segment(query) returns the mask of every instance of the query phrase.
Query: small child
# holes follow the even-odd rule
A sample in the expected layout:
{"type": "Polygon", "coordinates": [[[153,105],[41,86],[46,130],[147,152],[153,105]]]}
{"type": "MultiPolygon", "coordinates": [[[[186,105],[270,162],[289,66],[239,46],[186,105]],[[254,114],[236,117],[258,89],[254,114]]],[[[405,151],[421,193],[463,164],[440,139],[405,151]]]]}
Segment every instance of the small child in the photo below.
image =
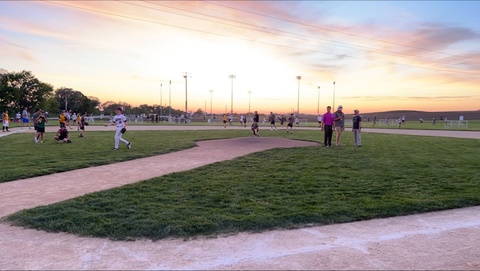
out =
{"type": "Polygon", "coordinates": [[[251,126],[251,129],[253,133],[253,135],[258,137],[259,135],[259,127],[257,123],[255,122],[253,122],[251,126]]]}

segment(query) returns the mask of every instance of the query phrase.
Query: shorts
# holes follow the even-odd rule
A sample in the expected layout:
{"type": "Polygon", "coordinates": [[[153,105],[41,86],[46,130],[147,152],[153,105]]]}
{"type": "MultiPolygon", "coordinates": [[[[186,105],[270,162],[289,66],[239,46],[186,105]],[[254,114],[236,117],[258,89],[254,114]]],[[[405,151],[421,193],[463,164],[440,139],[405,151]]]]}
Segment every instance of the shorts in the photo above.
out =
{"type": "Polygon", "coordinates": [[[8,127],[9,125],[9,121],[8,120],[4,120],[3,123],[3,127],[8,127]]]}
{"type": "Polygon", "coordinates": [[[345,128],[342,126],[337,126],[336,125],[335,130],[340,133],[341,132],[343,132],[345,128]]]}
{"type": "Polygon", "coordinates": [[[226,123],[226,120],[224,120],[223,123],[226,123]]]}
{"type": "Polygon", "coordinates": [[[66,127],[65,123],[60,122],[60,128],[65,127],[66,127]]]}
{"type": "Polygon", "coordinates": [[[29,123],[30,119],[29,121],[29,118],[22,118],[22,122],[25,123],[29,123]]]}
{"type": "Polygon", "coordinates": [[[270,124],[275,125],[275,121],[271,121],[270,124]]]}
{"type": "Polygon", "coordinates": [[[38,133],[45,133],[45,128],[37,127],[36,130],[38,133]]]}
{"type": "Polygon", "coordinates": [[[288,127],[292,127],[293,129],[293,124],[292,123],[288,123],[287,126],[288,127]]]}
{"type": "Polygon", "coordinates": [[[83,131],[85,130],[85,127],[84,126],[80,126],[79,129],[83,131]]]}

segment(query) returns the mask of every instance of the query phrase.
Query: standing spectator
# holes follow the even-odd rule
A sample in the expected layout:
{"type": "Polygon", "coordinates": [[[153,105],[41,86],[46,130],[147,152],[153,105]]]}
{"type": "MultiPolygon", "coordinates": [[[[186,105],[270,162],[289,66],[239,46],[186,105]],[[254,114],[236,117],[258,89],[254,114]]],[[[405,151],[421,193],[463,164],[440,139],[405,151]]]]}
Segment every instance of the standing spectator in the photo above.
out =
{"type": "Polygon", "coordinates": [[[405,123],[406,118],[405,115],[403,115],[401,121],[403,123],[405,123]]]}
{"type": "Polygon", "coordinates": [[[398,124],[399,129],[400,128],[402,123],[402,118],[400,117],[399,116],[397,120],[398,124]]]}
{"type": "Polygon", "coordinates": [[[341,105],[339,105],[336,112],[334,114],[334,121],[335,119],[334,125],[336,132],[336,146],[340,146],[340,137],[344,130],[344,118],[345,116],[342,110],[343,110],[343,106],[341,105]]]}
{"type": "Polygon", "coordinates": [[[243,122],[244,127],[246,127],[247,119],[246,115],[245,117],[244,115],[243,122]]]}
{"type": "Polygon", "coordinates": [[[239,122],[241,127],[242,125],[243,127],[243,122],[244,116],[242,115],[244,114],[240,115],[239,122]]]}
{"type": "Polygon", "coordinates": [[[352,120],[353,124],[353,129],[352,129],[354,136],[354,142],[356,147],[361,147],[361,116],[359,115],[359,111],[360,110],[356,109],[354,111],[354,116],[352,120]]]}
{"type": "Polygon", "coordinates": [[[274,130],[273,129],[277,130],[277,128],[275,124],[276,119],[275,121],[276,116],[272,113],[274,112],[270,112],[269,120],[271,125],[270,130],[274,130]]]}
{"type": "MultiPolygon", "coordinates": [[[[78,127],[80,131],[79,137],[84,137],[85,128],[86,122],[86,117],[87,113],[85,112],[81,115],[80,120],[78,123],[78,127]]],[[[80,113],[79,114],[80,116],[80,113]]]]}
{"type": "Polygon", "coordinates": [[[72,129],[71,124],[71,116],[69,111],[65,111],[65,115],[66,125],[68,125],[70,129],[72,129]]]}
{"type": "Polygon", "coordinates": [[[60,128],[61,127],[66,127],[66,117],[64,112],[63,110],[60,114],[58,119],[59,119],[60,128]]]}
{"type": "Polygon", "coordinates": [[[324,146],[327,147],[331,147],[332,136],[333,132],[334,116],[331,112],[331,106],[327,106],[327,112],[323,114],[322,123],[322,129],[324,132],[324,146]]]}
{"type": "Polygon", "coordinates": [[[81,122],[82,118],[81,113],[78,113],[76,117],[77,129],[77,131],[80,131],[81,122]]]}
{"type": "Polygon", "coordinates": [[[24,110],[22,112],[22,128],[24,128],[28,122],[28,129],[31,129],[30,124],[30,114],[27,109],[27,107],[24,107],[24,110]]]}
{"type": "Polygon", "coordinates": [[[21,114],[19,111],[16,115],[16,122],[19,123],[21,122],[21,114]]]}
{"type": "Polygon", "coordinates": [[[434,116],[432,123],[432,125],[436,125],[436,118],[434,116]]]}
{"type": "Polygon", "coordinates": [[[232,114],[231,113],[228,117],[229,123],[229,125],[233,125],[233,120],[234,118],[232,114]]]}
{"type": "Polygon", "coordinates": [[[317,118],[318,124],[319,124],[319,128],[323,127],[322,126],[322,116],[320,113],[317,118]]]}
{"type": "Polygon", "coordinates": [[[373,121],[373,127],[375,127],[377,119],[376,116],[374,116],[373,121]]]}
{"type": "Polygon", "coordinates": [[[10,118],[9,120],[8,110],[5,110],[3,114],[2,112],[2,118],[3,122],[2,129],[3,132],[9,132],[8,127],[9,129],[9,124],[10,118]]]}
{"type": "Polygon", "coordinates": [[[295,118],[293,114],[293,112],[288,119],[287,129],[287,133],[292,133],[293,127],[293,123],[295,122],[295,118]],[[289,129],[290,126],[290,131],[289,129]]]}
{"type": "Polygon", "coordinates": [[[45,113],[44,111],[40,111],[38,116],[34,121],[36,124],[36,138],[35,143],[38,143],[39,139],[42,144],[44,140],[45,127],[48,120],[45,115],[45,113]]]}
{"type": "Polygon", "coordinates": [[[77,121],[77,116],[76,112],[73,112],[72,116],[71,114],[71,119],[73,123],[74,126],[78,126],[77,121]]]}

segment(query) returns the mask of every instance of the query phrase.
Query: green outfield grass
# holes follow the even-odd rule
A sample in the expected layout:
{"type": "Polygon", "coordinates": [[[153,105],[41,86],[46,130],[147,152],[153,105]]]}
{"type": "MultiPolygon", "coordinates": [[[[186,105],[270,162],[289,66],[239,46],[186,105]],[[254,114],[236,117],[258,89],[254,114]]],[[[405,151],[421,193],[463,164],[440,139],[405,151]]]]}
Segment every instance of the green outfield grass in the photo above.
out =
{"type": "MultiPolygon", "coordinates": [[[[6,218],[11,224],[55,232],[67,232],[84,236],[104,237],[116,240],[183,238],[229,234],[245,231],[255,232],[273,229],[294,228],[402,215],[471,206],[480,204],[480,173],[478,169],[478,152],[480,140],[376,134],[362,134],[363,145],[360,149],[353,146],[352,133],[345,133],[342,148],[307,147],[290,149],[277,149],[256,153],[229,161],[216,163],[185,172],[171,174],[138,183],[87,195],[55,204],[22,211],[6,218]]],[[[112,133],[97,132],[81,140],[100,141],[92,150],[79,140],[69,145],[51,144],[40,146],[33,143],[30,138],[20,134],[8,137],[17,140],[16,146],[8,146],[7,150],[14,152],[20,147],[36,151],[35,164],[48,161],[66,169],[64,157],[69,161],[80,160],[87,164],[106,157],[105,163],[152,154],[154,148],[159,153],[190,147],[196,139],[216,138],[249,135],[248,131],[223,131],[175,131],[129,132],[125,135],[138,143],[130,154],[127,150],[113,154],[105,146],[113,143],[112,133]],[[168,138],[169,144],[157,143],[168,138]]],[[[323,135],[320,131],[298,130],[289,136],[283,131],[268,131],[262,131],[262,136],[285,137],[306,140],[320,141],[323,135]]],[[[19,164],[23,162],[23,157],[16,157],[10,161],[19,164]]],[[[29,172],[32,167],[17,167],[29,172]]]]}

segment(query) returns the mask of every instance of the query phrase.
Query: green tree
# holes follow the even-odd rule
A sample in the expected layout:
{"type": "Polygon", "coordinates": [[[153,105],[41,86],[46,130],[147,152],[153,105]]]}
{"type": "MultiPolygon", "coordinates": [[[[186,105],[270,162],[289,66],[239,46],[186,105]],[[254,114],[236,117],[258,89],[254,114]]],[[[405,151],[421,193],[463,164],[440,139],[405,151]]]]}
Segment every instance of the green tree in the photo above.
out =
{"type": "Polygon", "coordinates": [[[52,96],[53,88],[50,84],[44,83],[39,80],[29,71],[23,71],[21,72],[14,72],[1,74],[0,79],[0,106],[8,106],[18,111],[26,107],[30,109],[45,107],[49,98],[52,96]]]}

